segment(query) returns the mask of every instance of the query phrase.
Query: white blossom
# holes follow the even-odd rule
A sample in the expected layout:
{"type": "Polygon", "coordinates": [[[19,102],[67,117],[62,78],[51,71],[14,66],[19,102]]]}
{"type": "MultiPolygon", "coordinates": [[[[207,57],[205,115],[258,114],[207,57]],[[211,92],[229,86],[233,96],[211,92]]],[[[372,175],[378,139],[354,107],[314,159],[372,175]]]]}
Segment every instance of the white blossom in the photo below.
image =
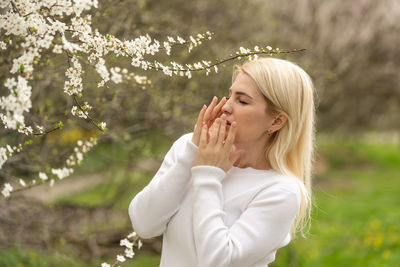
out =
{"type": "Polygon", "coordinates": [[[1,147],[0,148],[0,169],[1,169],[3,164],[7,161],[8,157],[6,153],[8,151],[5,148],[1,147]]]}
{"type": "Polygon", "coordinates": [[[6,196],[6,198],[10,196],[10,194],[13,190],[13,188],[9,183],[5,183],[4,186],[4,187],[1,193],[2,193],[5,198],[6,196]]]}
{"type": "Polygon", "coordinates": [[[170,43],[168,42],[164,42],[163,44],[166,51],[166,54],[169,55],[170,55],[171,49],[170,43]]]}
{"type": "Polygon", "coordinates": [[[218,72],[218,68],[215,64],[214,66],[214,69],[216,73],[218,72]]]}
{"type": "Polygon", "coordinates": [[[117,261],[122,262],[124,262],[126,260],[124,256],[122,255],[117,255],[116,259],[117,257],[117,261]]]}
{"type": "Polygon", "coordinates": [[[7,48],[7,44],[5,42],[1,41],[0,42],[0,49],[2,50],[6,50],[7,48]]]}
{"type": "Polygon", "coordinates": [[[23,112],[29,112],[32,105],[30,97],[31,97],[31,88],[25,78],[18,76],[18,81],[16,82],[14,78],[6,79],[4,85],[9,89],[10,93],[8,96],[2,96],[0,99],[0,109],[5,110],[1,117],[2,120],[6,128],[16,129],[18,124],[22,127],[24,126],[24,119],[23,112]]]}
{"type": "Polygon", "coordinates": [[[39,178],[45,181],[46,180],[48,179],[47,175],[45,174],[47,173],[39,172],[39,178]]]}
{"type": "Polygon", "coordinates": [[[13,187],[8,183],[5,183],[4,185],[5,189],[6,189],[11,192],[13,191],[13,187]]]}
{"type": "Polygon", "coordinates": [[[119,72],[119,69],[117,72],[117,68],[110,68],[111,75],[111,79],[114,83],[118,84],[122,82],[122,76],[119,72]]]}
{"type": "Polygon", "coordinates": [[[64,53],[63,52],[63,47],[60,45],[54,45],[52,52],[58,54],[64,53]]]}
{"type": "Polygon", "coordinates": [[[78,163],[80,163],[83,159],[83,154],[81,152],[77,152],[79,153],[76,153],[76,155],[78,163]]]}
{"type": "Polygon", "coordinates": [[[6,198],[10,196],[10,192],[4,188],[1,192],[2,193],[5,198],[6,196],[6,198]]]}
{"type": "Polygon", "coordinates": [[[240,53],[245,54],[252,52],[248,49],[241,47],[239,49],[240,53]]]}
{"type": "Polygon", "coordinates": [[[125,251],[125,256],[129,258],[133,258],[135,254],[132,248],[126,248],[125,251]]]}
{"type": "Polygon", "coordinates": [[[125,238],[126,239],[122,239],[120,242],[120,246],[124,246],[128,248],[133,248],[133,243],[129,241],[129,240],[125,238]]]}
{"type": "Polygon", "coordinates": [[[132,58],[131,65],[135,67],[140,67],[141,62],[139,58],[132,58]]]}
{"type": "Polygon", "coordinates": [[[64,168],[57,169],[53,169],[51,170],[52,174],[55,174],[60,180],[70,175],[73,171],[73,169],[69,169],[64,167],[64,168]]]}
{"type": "Polygon", "coordinates": [[[101,122],[100,125],[100,127],[103,131],[106,127],[106,122],[101,122]]]}
{"type": "Polygon", "coordinates": [[[127,237],[128,238],[136,238],[137,237],[137,233],[135,232],[130,233],[127,237]]]}
{"type": "Polygon", "coordinates": [[[21,179],[19,179],[19,184],[20,182],[21,186],[25,187],[26,185],[25,181],[21,179]]]}
{"type": "Polygon", "coordinates": [[[98,83],[98,87],[105,85],[103,84],[110,80],[110,74],[108,70],[105,65],[105,60],[102,58],[100,58],[95,66],[95,68],[99,75],[101,76],[102,80],[102,81],[98,83]]]}

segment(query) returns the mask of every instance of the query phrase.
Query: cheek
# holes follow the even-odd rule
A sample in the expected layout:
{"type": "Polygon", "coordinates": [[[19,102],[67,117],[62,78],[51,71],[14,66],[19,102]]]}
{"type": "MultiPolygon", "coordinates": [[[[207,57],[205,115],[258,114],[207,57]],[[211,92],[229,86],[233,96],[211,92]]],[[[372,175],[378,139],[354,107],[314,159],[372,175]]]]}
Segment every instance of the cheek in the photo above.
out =
{"type": "Polygon", "coordinates": [[[257,116],[253,114],[253,116],[249,115],[251,116],[246,117],[246,119],[238,121],[238,123],[237,138],[241,139],[246,137],[251,138],[256,138],[264,134],[267,130],[268,123],[268,119],[264,116],[257,116]]]}

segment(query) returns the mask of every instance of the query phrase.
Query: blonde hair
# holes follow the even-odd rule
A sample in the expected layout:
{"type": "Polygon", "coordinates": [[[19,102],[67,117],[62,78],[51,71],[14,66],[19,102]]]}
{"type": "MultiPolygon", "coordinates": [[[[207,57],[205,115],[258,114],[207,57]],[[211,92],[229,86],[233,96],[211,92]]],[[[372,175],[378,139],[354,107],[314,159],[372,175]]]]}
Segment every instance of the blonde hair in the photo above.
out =
{"type": "Polygon", "coordinates": [[[267,112],[273,115],[284,111],[287,115],[287,122],[280,130],[273,133],[267,149],[265,153],[266,158],[274,169],[279,172],[286,175],[295,176],[300,182],[300,189],[302,193],[300,208],[290,231],[293,238],[298,231],[304,236],[308,229],[310,219],[311,207],[311,175],[314,145],[314,124],[315,110],[313,96],[314,88],[310,77],[304,70],[295,64],[285,60],[273,58],[259,58],[261,59],[246,62],[241,66],[235,66],[235,70],[233,76],[234,81],[238,73],[242,71],[251,77],[255,82],[267,101],[267,112]]]}

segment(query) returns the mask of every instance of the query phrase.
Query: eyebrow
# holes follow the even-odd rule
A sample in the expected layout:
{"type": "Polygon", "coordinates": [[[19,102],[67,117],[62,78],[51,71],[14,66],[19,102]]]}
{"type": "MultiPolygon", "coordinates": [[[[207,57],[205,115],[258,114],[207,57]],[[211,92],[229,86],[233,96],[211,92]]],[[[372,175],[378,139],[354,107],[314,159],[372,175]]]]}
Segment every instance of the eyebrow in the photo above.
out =
{"type": "MultiPolygon", "coordinates": [[[[236,91],[235,94],[238,95],[243,95],[249,97],[251,99],[253,99],[251,96],[244,92],[240,91],[236,91]]],[[[230,88],[229,91],[230,95],[232,92],[232,91],[230,88]]]]}

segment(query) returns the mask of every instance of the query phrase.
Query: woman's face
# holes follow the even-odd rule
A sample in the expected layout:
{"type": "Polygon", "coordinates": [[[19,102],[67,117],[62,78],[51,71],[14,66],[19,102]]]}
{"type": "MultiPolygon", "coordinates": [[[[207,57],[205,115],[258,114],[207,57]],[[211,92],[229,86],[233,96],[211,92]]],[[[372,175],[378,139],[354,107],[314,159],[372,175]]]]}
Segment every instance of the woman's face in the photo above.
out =
{"type": "Polygon", "coordinates": [[[256,144],[265,145],[265,143],[268,138],[267,131],[274,119],[271,115],[266,112],[267,103],[264,97],[251,77],[243,72],[240,72],[229,90],[229,98],[225,105],[221,109],[226,116],[228,125],[234,121],[237,123],[237,133],[235,139],[235,144],[256,144]]]}

